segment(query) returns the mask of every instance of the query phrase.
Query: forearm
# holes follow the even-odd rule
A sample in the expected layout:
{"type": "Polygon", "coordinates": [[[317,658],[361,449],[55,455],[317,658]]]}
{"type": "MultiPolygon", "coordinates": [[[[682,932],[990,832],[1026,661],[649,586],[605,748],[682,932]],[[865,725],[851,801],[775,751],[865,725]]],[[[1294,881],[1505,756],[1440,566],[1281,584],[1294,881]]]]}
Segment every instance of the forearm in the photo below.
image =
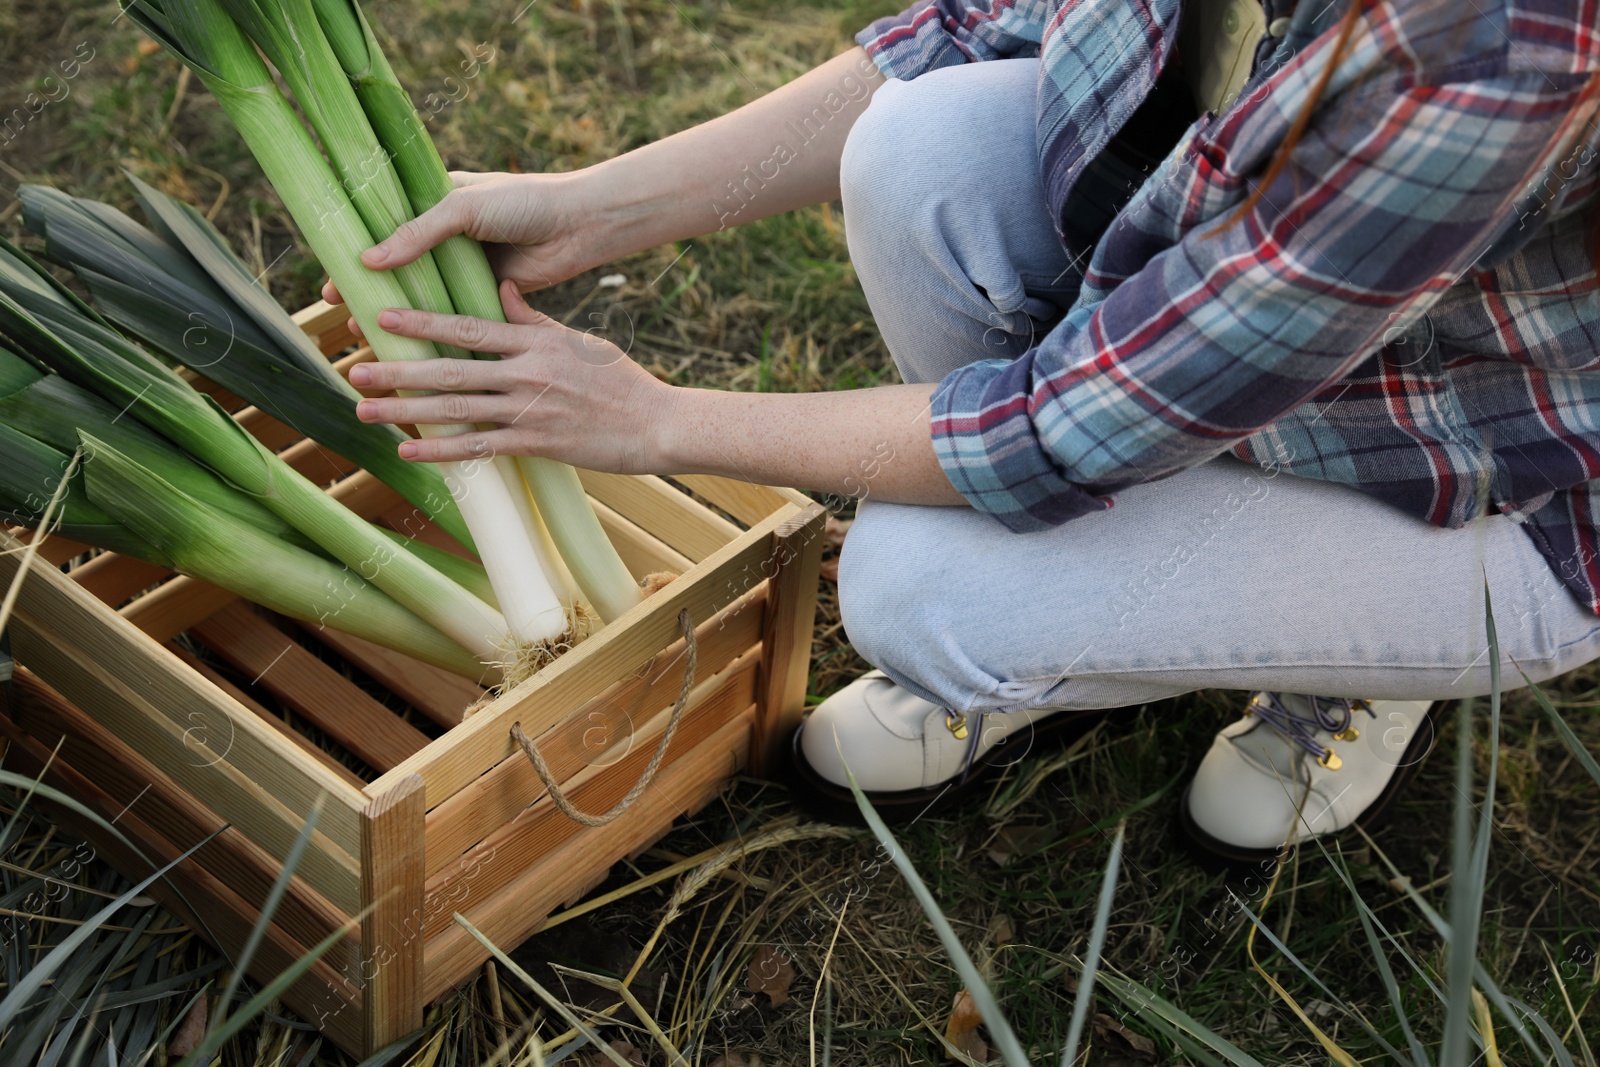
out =
{"type": "Polygon", "coordinates": [[[929,383],[844,391],[793,394],[747,393],[677,387],[668,398],[658,420],[660,432],[650,464],[662,473],[706,473],[764,484],[791,486],[855,498],[870,498],[905,503],[956,505],[965,503],[937,462],[930,438],[928,401],[934,387],[929,383]]]}
{"type": "Polygon", "coordinates": [[[586,175],[602,193],[596,198],[607,206],[598,224],[615,237],[610,251],[614,257],[838,198],[840,159],[850,129],[884,79],[864,50],[858,46],[824,63],[774,91],[730,113],[592,167],[586,175]]]}

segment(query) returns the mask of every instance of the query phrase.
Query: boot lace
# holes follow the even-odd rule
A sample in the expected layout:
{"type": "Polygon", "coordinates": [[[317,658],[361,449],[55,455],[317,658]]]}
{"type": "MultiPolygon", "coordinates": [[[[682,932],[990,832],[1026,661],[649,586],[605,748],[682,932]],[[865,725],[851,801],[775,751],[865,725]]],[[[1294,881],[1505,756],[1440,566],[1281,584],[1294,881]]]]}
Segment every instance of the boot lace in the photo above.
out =
{"type": "Polygon", "coordinates": [[[1342,762],[1333,749],[1319,740],[1318,734],[1324,731],[1340,742],[1355,741],[1360,735],[1354,724],[1355,713],[1362,710],[1370,717],[1376,717],[1369,700],[1304,696],[1310,709],[1303,713],[1291,709],[1277,692],[1265,692],[1253,697],[1246,709],[1293,744],[1314,756],[1322,767],[1337,770],[1342,762]]]}

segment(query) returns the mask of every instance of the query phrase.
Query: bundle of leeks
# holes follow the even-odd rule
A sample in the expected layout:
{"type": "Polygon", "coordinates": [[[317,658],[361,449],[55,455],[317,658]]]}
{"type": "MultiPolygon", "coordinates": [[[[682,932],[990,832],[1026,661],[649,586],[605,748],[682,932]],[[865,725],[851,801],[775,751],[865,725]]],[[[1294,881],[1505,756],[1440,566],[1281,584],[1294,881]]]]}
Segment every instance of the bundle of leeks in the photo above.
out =
{"type": "MultiPolygon", "coordinates": [[[[376,325],[381,309],[404,306],[502,319],[495,281],[479,245],[462,237],[393,272],[371,272],[358,261],[360,252],[442,198],[452,183],[407,95],[399,85],[354,0],[242,0],[123,0],[123,10],[199,75],[238,129],[324,268],[331,275],[379,360],[466,357],[467,353],[389,334],[376,325]],[[281,91],[262,56],[279,72],[312,128],[310,132],[281,91]]],[[[583,624],[568,615],[578,604],[562,605],[560,567],[541,557],[541,518],[587,603],[606,621],[637,603],[642,593],[607,540],[571,467],[539,459],[441,465],[503,608],[518,653],[528,661],[513,677],[544,661],[583,624]],[[531,487],[538,511],[528,504],[531,487]]],[[[431,435],[468,432],[466,425],[424,428],[431,435]]]]}
{"type": "Polygon", "coordinates": [[[58,483],[71,471],[60,528],[75,539],[149,560],[211,582],[287,615],[344,630],[476,679],[505,657],[506,622],[469,562],[423,546],[362,520],[265,448],[208,397],[121,334],[21,251],[0,240],[0,444],[10,462],[0,465],[0,510],[12,521],[35,526],[58,483]],[[86,457],[80,470],[71,462],[74,452],[86,457]]]}

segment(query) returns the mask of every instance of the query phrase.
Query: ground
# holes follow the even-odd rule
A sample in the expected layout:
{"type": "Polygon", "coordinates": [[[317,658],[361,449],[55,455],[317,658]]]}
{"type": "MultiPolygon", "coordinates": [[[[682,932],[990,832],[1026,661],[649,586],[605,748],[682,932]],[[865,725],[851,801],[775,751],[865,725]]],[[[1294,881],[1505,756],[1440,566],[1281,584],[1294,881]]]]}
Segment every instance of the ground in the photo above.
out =
{"type": "MultiPolygon", "coordinates": [[[[1037,752],[986,795],[902,831],[901,841],[1037,1062],[1058,1061],[1114,826],[1126,819],[1127,849],[1103,956],[1108,966],[1160,993],[1198,1022],[1268,1064],[1323,1064],[1329,1055],[1247,959],[1246,924],[1229,895],[1245,900],[1326,986],[1320,989],[1263,941],[1255,954],[1316,1024],[1359,1059],[1386,1062],[1381,1049],[1336,1001],[1363,1013],[1389,1042],[1405,1043],[1347,890],[1321,855],[1302,855],[1264,904],[1262,883],[1205,871],[1178,847],[1170,826],[1185,780],[1241,694],[1209,692],[1149,706],[1066,751],[1037,752]]],[[[869,836],[819,836],[781,787],[744,780],[601,887],[614,898],[525,945],[515,954],[577,1005],[605,1007],[596,989],[562,984],[549,962],[621,974],[671,914],[636,983],[648,1010],[692,1063],[935,1064],[961,981],[923,912],[869,836]],[[720,870],[630,891],[633,881],[738,834],[771,834],[770,845],[720,870]]],[[[369,5],[402,79],[435,115],[430,128],[454,169],[574,170],[729,110],[837,53],[864,22],[899,6],[891,0],[608,0],[396,0],[369,5]]],[[[0,232],[20,235],[15,185],[28,180],[130,205],[123,169],[203,207],[287,307],[311,302],[321,277],[273,193],[208,95],[104,2],[14,0],[0,11],[0,232]]],[[[642,253],[540,294],[542,310],[612,331],[646,367],[677,383],[745,390],[837,390],[897,380],[849,264],[839,210],[833,204],[642,253]],[[620,288],[598,284],[608,272],[626,277],[620,288]]],[[[1507,698],[1478,957],[1503,990],[1543,1011],[1578,1059],[1595,1016],[1600,899],[1594,847],[1600,832],[1600,790],[1525,691],[1507,698]]],[[[1390,930],[1401,1001],[1424,1045],[1437,1045],[1443,1011],[1423,976],[1444,973],[1444,945],[1380,860],[1385,853],[1436,908],[1448,909],[1456,725],[1448,718],[1434,757],[1374,843],[1344,842],[1357,889],[1390,930]]],[[[3,908],[81,920],[127,884],[93,860],[62,874],[72,846],[35,819],[6,826],[3,908]],[[30,871],[54,870],[63,880],[42,897],[30,871]]],[[[566,1028],[504,969],[431,1012],[438,1033],[415,1062],[479,1063],[509,1034],[515,1062],[531,1062],[519,1029],[534,1017],[546,1040],[566,1028]]],[[[1094,1008],[1092,1063],[1212,1062],[1178,1049],[1146,1018],[1102,991],[1094,1008]]],[[[159,916],[126,934],[131,961],[155,958],[176,989],[195,991],[216,966],[206,947],[159,916]]],[[[249,1026],[226,1050],[223,1063],[345,1062],[277,1013],[249,1026]]],[[[818,700],[865,668],[841,629],[832,585],[824,582],[809,693],[818,700]]],[[[1546,688],[1586,746],[1600,747],[1600,671],[1585,668],[1546,688]]],[[[18,920],[3,948],[7,956],[55,943],[72,924],[18,920]]],[[[1490,751],[1486,710],[1480,705],[1472,736],[1479,802],[1490,751]]],[[[155,999],[130,1017],[164,1029],[189,997],[155,999]]],[[[636,1044],[649,1062],[667,1062],[645,1029],[610,1027],[604,1035],[636,1044]]],[[[1515,1063],[1522,1051],[1499,1020],[1499,1048],[1515,1063]]]]}

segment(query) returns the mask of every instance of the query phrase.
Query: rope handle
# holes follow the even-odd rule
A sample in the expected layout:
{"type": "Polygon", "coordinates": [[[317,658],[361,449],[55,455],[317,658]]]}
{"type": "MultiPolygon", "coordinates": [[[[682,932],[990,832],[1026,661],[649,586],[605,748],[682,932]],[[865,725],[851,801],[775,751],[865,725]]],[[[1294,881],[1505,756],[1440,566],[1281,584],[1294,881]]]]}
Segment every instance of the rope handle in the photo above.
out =
{"type": "Polygon", "coordinates": [[[543,757],[517,721],[511,725],[510,734],[520,745],[556,807],[570,819],[584,826],[597,827],[606,825],[618,818],[645,792],[659,769],[685,710],[696,670],[697,644],[689,612],[685,607],[678,615],[678,621],[685,643],[685,669],[677,698],[657,747],[639,780],[610,810],[598,815],[587,813],[577,808],[558,784],[543,757]]]}

